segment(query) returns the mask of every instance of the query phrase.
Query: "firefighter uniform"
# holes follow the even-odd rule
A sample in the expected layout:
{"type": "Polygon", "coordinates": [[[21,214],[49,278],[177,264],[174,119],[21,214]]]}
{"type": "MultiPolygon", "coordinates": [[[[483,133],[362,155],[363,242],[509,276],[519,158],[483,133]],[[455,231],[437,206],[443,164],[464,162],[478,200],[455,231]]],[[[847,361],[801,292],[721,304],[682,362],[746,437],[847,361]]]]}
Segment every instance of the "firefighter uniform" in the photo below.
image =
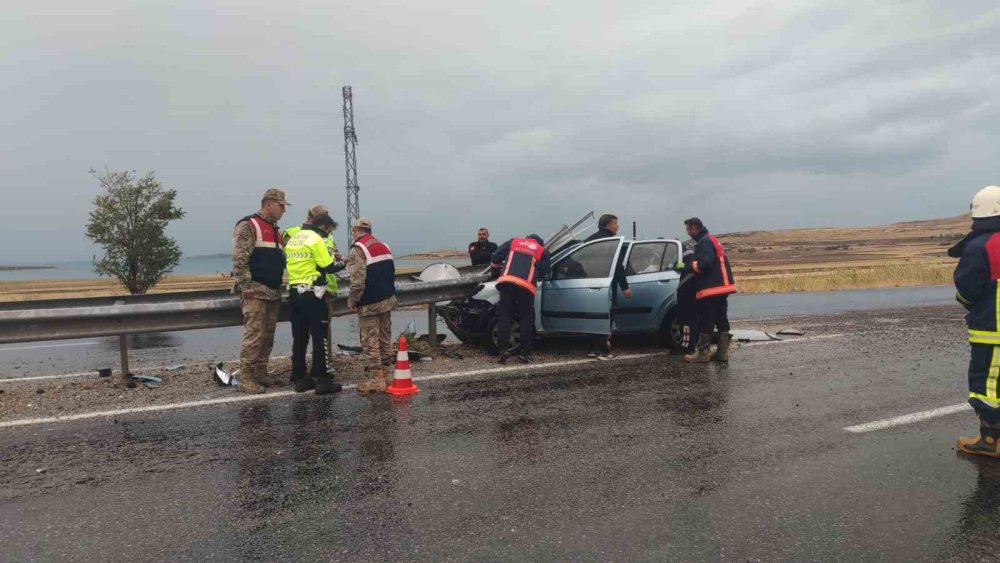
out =
{"type": "Polygon", "coordinates": [[[546,275],[550,269],[550,257],[544,246],[543,240],[537,235],[529,235],[528,237],[511,239],[500,246],[492,256],[491,268],[495,275],[499,274],[497,281],[497,289],[500,294],[497,327],[500,349],[500,363],[505,363],[511,355],[518,354],[522,362],[530,362],[534,336],[534,323],[535,313],[534,304],[537,277],[546,275]],[[516,348],[510,348],[511,323],[515,305],[518,313],[520,338],[520,345],[516,348]]]}
{"type": "Polygon", "coordinates": [[[960,450],[972,454],[1000,457],[998,446],[1000,439],[1000,397],[998,393],[998,380],[1000,376],[1000,293],[996,287],[1000,278],[1000,187],[988,186],[975,195],[972,205],[973,224],[970,234],[948,251],[949,256],[960,259],[954,273],[954,282],[957,291],[956,298],[968,311],[966,316],[971,353],[968,371],[969,401],[980,421],[980,434],[975,437],[958,439],[957,445],[960,450]]]}
{"type": "Polygon", "coordinates": [[[728,296],[737,291],[729,261],[719,241],[703,225],[694,236],[694,254],[683,270],[694,274],[695,296],[698,312],[698,321],[699,339],[694,353],[685,356],[686,361],[703,362],[714,360],[725,362],[729,361],[729,346],[731,341],[730,326],[728,319],[728,296]],[[716,327],[719,331],[719,345],[715,355],[710,355],[710,348],[716,327]]]}

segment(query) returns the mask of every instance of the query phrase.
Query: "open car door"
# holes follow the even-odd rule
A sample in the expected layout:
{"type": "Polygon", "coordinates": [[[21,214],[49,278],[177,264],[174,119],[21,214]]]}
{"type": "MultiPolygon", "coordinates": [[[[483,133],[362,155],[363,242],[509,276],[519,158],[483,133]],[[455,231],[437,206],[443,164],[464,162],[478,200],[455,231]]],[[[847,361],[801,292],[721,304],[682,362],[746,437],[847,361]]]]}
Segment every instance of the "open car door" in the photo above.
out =
{"type": "Polygon", "coordinates": [[[624,237],[604,238],[580,245],[554,263],[550,276],[541,282],[539,314],[544,331],[595,334],[608,334],[610,329],[611,287],[614,270],[623,248],[624,237]]]}
{"type": "Polygon", "coordinates": [[[681,255],[681,247],[679,241],[658,239],[631,242],[626,252],[625,263],[627,280],[633,293],[632,299],[626,299],[619,290],[616,300],[615,328],[617,332],[651,332],[657,330],[665,313],[676,304],[677,289],[680,276],[673,269],[678,262],[681,255]]]}

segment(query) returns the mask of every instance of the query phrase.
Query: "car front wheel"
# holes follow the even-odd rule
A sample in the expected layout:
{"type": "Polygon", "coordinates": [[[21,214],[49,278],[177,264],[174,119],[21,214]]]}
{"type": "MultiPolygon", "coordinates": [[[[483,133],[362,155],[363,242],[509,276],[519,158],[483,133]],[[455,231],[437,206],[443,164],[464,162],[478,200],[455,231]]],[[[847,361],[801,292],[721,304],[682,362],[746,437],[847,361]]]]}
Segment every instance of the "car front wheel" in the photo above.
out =
{"type": "MultiPolygon", "coordinates": [[[[498,319],[495,315],[488,322],[483,336],[482,341],[491,352],[498,355],[503,349],[500,340],[498,328],[498,319]]],[[[510,345],[515,348],[520,346],[520,325],[518,320],[512,320],[511,324],[510,345]]]]}

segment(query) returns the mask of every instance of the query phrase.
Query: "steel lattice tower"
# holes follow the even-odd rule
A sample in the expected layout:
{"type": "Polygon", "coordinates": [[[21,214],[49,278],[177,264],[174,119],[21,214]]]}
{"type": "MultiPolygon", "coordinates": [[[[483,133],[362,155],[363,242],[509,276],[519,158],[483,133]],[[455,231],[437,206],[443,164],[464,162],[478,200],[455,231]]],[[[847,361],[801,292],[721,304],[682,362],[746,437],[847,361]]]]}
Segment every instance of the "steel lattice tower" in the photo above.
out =
{"type": "Polygon", "coordinates": [[[360,215],[359,206],[359,187],[357,179],[356,150],[357,139],[354,124],[352,92],[351,86],[344,86],[342,90],[343,96],[343,110],[344,124],[346,181],[348,232],[360,215]]]}

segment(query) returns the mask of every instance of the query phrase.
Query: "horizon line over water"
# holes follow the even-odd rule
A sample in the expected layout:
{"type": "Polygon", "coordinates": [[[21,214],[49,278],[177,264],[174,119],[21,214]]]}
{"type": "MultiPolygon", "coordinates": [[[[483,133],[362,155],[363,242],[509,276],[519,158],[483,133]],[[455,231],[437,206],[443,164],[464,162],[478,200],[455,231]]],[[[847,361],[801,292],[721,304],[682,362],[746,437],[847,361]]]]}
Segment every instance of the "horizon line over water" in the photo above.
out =
{"type": "MultiPolygon", "coordinates": [[[[93,270],[93,264],[91,260],[54,263],[32,263],[0,264],[0,266],[45,268],[41,269],[33,269],[0,271],[0,281],[15,281],[65,279],[96,279],[100,277],[93,270]]],[[[201,258],[197,257],[181,258],[179,263],[169,275],[196,275],[229,274],[232,267],[231,258],[227,257],[223,258],[201,258]]],[[[417,267],[429,265],[437,262],[446,262],[456,265],[468,265],[468,259],[460,260],[396,260],[397,266],[417,267]]]]}

